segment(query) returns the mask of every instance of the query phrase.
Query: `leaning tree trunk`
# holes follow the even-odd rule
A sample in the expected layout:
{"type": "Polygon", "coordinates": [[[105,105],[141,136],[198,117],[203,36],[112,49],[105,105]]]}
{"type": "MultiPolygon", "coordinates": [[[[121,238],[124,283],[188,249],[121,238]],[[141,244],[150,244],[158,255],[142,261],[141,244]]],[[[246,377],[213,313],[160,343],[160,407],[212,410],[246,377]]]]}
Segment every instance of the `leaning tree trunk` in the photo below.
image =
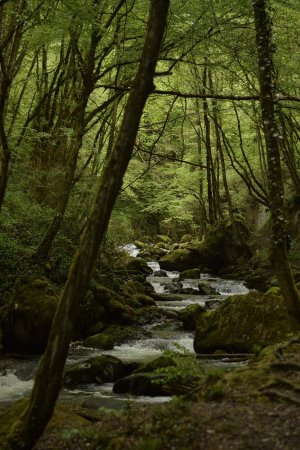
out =
{"type": "Polygon", "coordinates": [[[107,228],[111,212],[132,154],[140,120],[146,100],[153,88],[153,80],[156,63],[166,24],[169,0],[151,0],[146,36],[140,64],[130,92],[121,127],[112,153],[102,176],[94,204],[71,267],[61,300],[54,318],[48,344],[36,375],[29,405],[20,418],[14,425],[7,442],[3,448],[7,450],[29,450],[41,435],[52,414],[61,385],[62,374],[77,315],[79,303],[86,291],[92,276],[98,252],[107,228]]]}
{"type": "Polygon", "coordinates": [[[253,0],[253,6],[255,22],[257,50],[259,69],[260,95],[261,111],[263,122],[267,156],[268,170],[268,196],[272,225],[272,238],[270,250],[270,260],[276,274],[289,314],[298,328],[300,324],[300,301],[298,292],[294,281],[289,262],[286,246],[284,210],[284,190],[280,158],[280,153],[279,136],[275,110],[276,99],[274,86],[275,78],[273,72],[273,54],[274,50],[272,40],[271,20],[268,12],[269,0],[253,0]]]}

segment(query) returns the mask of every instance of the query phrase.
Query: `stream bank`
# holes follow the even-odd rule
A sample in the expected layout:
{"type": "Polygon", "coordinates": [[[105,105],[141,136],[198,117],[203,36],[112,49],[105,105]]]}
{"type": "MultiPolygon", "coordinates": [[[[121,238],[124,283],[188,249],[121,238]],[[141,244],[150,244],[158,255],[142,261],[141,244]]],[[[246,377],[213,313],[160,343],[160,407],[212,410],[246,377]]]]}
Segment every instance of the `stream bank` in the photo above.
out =
{"type": "MultiPolygon", "coordinates": [[[[190,355],[194,355],[193,345],[194,331],[183,327],[178,314],[187,307],[193,305],[197,305],[207,309],[220,304],[229,295],[249,292],[243,282],[223,279],[202,274],[201,281],[210,287],[212,294],[178,293],[174,292],[178,286],[182,290],[195,290],[199,284],[200,278],[179,280],[180,272],[166,271],[160,274],[160,265],[155,261],[148,261],[151,274],[147,278],[147,282],[153,286],[156,297],[156,306],[160,312],[155,320],[143,325],[143,335],[138,339],[132,339],[116,346],[112,349],[106,350],[83,346],[80,342],[71,345],[67,363],[67,367],[84,362],[99,355],[109,355],[119,359],[127,364],[133,363],[140,364],[146,363],[161,356],[165,351],[177,351],[190,355]]],[[[89,405],[94,408],[103,406],[115,409],[126,406],[129,401],[152,403],[159,403],[169,401],[171,397],[167,395],[159,396],[119,394],[113,392],[113,382],[101,384],[97,383],[79,384],[63,390],[60,397],[62,401],[78,406],[89,405]]],[[[39,359],[33,356],[22,357],[21,355],[2,355],[0,362],[0,406],[5,406],[29,392],[32,386],[34,373],[39,359]]],[[[212,360],[203,358],[201,362],[203,372],[214,367],[224,368],[235,367],[241,362],[232,361],[223,354],[222,358],[212,360]]],[[[135,245],[128,245],[125,250],[132,256],[136,257],[139,251],[135,245]]]]}

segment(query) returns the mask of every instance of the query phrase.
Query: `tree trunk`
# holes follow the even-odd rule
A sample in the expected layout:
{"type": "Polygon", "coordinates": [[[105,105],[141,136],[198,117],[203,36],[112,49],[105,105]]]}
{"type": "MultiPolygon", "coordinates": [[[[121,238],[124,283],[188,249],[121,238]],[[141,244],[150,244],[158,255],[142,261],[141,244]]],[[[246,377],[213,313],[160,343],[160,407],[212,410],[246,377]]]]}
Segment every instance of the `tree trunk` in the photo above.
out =
{"type": "Polygon", "coordinates": [[[270,260],[278,279],[279,284],[289,313],[292,319],[299,328],[300,322],[300,301],[298,292],[294,281],[289,262],[286,246],[285,224],[284,213],[284,191],[280,158],[280,153],[279,136],[275,110],[276,100],[274,83],[275,79],[273,72],[273,49],[271,25],[271,21],[268,12],[268,0],[254,0],[253,2],[259,70],[260,94],[261,112],[263,121],[265,142],[266,146],[268,169],[268,192],[269,202],[272,224],[272,238],[270,250],[270,260]]]}
{"type": "MultiPolygon", "coordinates": [[[[210,132],[211,133],[210,127],[209,110],[207,98],[203,98],[203,112],[205,135],[206,163],[207,169],[207,188],[208,206],[208,210],[209,222],[212,226],[216,221],[215,201],[214,194],[214,171],[212,155],[212,148],[210,132]]],[[[207,91],[207,62],[205,59],[202,82],[203,86],[202,94],[205,95],[207,91]]]]}
{"type": "Polygon", "coordinates": [[[169,0],[151,0],[147,29],[141,61],[128,98],[121,127],[114,148],[103,173],[92,210],[71,267],[61,300],[54,318],[47,348],[43,356],[36,375],[29,405],[20,418],[14,425],[8,440],[4,445],[4,450],[29,450],[41,435],[52,414],[61,385],[62,374],[77,316],[78,306],[86,291],[92,276],[99,249],[106,231],[112,209],[122,184],[122,181],[131,157],[143,109],[148,96],[153,89],[153,80],[156,63],[166,24],[169,0]]]}

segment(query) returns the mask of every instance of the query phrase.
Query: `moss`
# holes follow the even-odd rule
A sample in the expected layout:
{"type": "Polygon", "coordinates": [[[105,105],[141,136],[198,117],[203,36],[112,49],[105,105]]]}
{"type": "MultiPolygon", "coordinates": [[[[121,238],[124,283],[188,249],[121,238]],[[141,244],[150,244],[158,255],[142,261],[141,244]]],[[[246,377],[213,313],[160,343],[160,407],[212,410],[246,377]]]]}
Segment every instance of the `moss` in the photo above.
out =
{"type": "Polygon", "coordinates": [[[83,341],[83,345],[84,347],[88,347],[97,348],[105,350],[109,350],[113,349],[114,346],[112,338],[106,334],[101,332],[95,335],[89,337],[83,341]]]}
{"type": "Polygon", "coordinates": [[[197,252],[187,249],[178,249],[171,251],[160,259],[159,262],[162,269],[167,270],[183,271],[196,266],[198,261],[198,257],[197,252]]]}
{"type": "Polygon", "coordinates": [[[121,286],[121,291],[123,294],[131,296],[132,295],[140,293],[141,294],[145,293],[145,288],[141,281],[134,280],[130,280],[121,286]]]}
{"type": "Polygon", "coordinates": [[[156,235],[155,240],[156,242],[160,242],[169,244],[172,243],[172,239],[169,236],[165,235],[156,235]]]}
{"type": "Polygon", "coordinates": [[[196,304],[191,304],[193,305],[189,305],[185,308],[179,311],[178,316],[179,320],[181,320],[186,328],[189,329],[195,329],[195,328],[200,316],[206,311],[204,307],[200,305],[196,304]]]}
{"type": "Polygon", "coordinates": [[[123,375],[124,369],[123,363],[117,358],[107,355],[97,356],[89,359],[83,362],[74,364],[66,368],[64,376],[64,383],[68,386],[74,386],[93,383],[97,383],[99,384],[107,382],[112,382],[114,381],[123,375]]]}
{"type": "Polygon", "coordinates": [[[193,238],[190,234],[186,234],[184,235],[183,235],[180,241],[180,243],[185,243],[190,242],[194,239],[193,238]]]}
{"type": "Polygon", "coordinates": [[[131,326],[117,325],[115,324],[108,327],[104,330],[105,335],[110,337],[114,345],[120,345],[131,340],[136,339],[143,337],[147,337],[148,333],[144,330],[136,326],[131,326]]]}
{"type": "Polygon", "coordinates": [[[150,296],[143,294],[137,294],[132,297],[132,298],[138,301],[141,307],[142,306],[155,306],[156,304],[155,300],[153,300],[150,296]]]}
{"type": "Polygon", "coordinates": [[[44,279],[37,279],[33,278],[27,280],[21,279],[16,283],[10,304],[7,311],[7,321],[3,331],[3,344],[6,349],[22,352],[33,353],[38,353],[43,351],[47,343],[53,317],[59,300],[58,296],[54,294],[54,288],[48,280],[44,279]]]}
{"type": "Polygon", "coordinates": [[[152,273],[152,271],[149,267],[144,259],[137,257],[135,258],[128,255],[122,255],[121,259],[120,257],[118,261],[118,262],[115,266],[115,272],[126,275],[129,274],[137,274],[148,275],[152,273]]]}
{"type": "Polygon", "coordinates": [[[191,269],[184,271],[180,273],[179,278],[180,280],[185,279],[200,279],[201,275],[201,272],[199,268],[194,268],[192,269],[191,269]]]}
{"type": "Polygon", "coordinates": [[[269,288],[267,292],[267,294],[276,295],[281,295],[281,291],[279,287],[275,286],[274,286],[270,288],[269,288]]]}
{"type": "Polygon", "coordinates": [[[230,297],[215,310],[201,315],[197,324],[194,345],[195,351],[201,353],[209,352],[221,349],[228,351],[247,352],[251,352],[257,346],[264,347],[283,339],[293,330],[283,300],[280,296],[272,294],[262,294],[255,292],[251,292],[246,295],[239,295],[230,297]]]}
{"type": "Polygon", "coordinates": [[[139,372],[146,373],[156,371],[159,369],[161,369],[172,366],[176,366],[174,359],[169,356],[165,355],[161,355],[161,356],[157,358],[150,362],[142,364],[139,368],[134,371],[134,373],[141,373],[139,372]]]}
{"type": "Polygon", "coordinates": [[[236,220],[235,224],[238,231],[238,235],[235,234],[232,224],[229,219],[217,222],[206,235],[204,241],[200,244],[191,245],[189,248],[195,248],[198,254],[199,263],[201,267],[206,267],[214,273],[217,273],[224,268],[238,263],[239,258],[244,257],[248,259],[252,256],[252,252],[248,242],[249,236],[250,234],[248,228],[242,220],[236,220]]]}

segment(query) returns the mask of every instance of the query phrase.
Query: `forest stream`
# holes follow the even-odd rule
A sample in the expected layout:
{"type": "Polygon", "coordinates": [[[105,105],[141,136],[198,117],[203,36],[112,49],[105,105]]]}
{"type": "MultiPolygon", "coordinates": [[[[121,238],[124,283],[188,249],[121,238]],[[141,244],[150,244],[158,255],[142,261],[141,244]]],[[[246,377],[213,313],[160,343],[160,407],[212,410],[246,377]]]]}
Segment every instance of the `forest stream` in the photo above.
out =
{"type": "MultiPolygon", "coordinates": [[[[115,346],[113,350],[105,351],[97,349],[85,348],[79,343],[73,343],[70,348],[67,365],[87,359],[100,353],[115,356],[125,362],[144,362],[152,360],[159,356],[166,350],[175,350],[194,354],[193,345],[194,333],[183,330],[180,321],[170,316],[162,321],[146,325],[151,337],[133,341],[119,346],[115,346]]],[[[219,294],[217,295],[205,295],[173,294],[169,292],[173,282],[178,281],[179,272],[166,272],[166,276],[157,276],[161,266],[156,262],[152,261],[147,263],[154,273],[146,278],[152,285],[157,294],[163,294],[164,299],[157,300],[157,306],[166,310],[177,311],[191,304],[197,304],[211,308],[233,294],[244,294],[249,291],[243,282],[218,278],[202,273],[201,278],[219,294]]],[[[33,378],[38,362],[38,357],[27,357],[15,355],[5,356],[0,361],[0,407],[6,406],[21,397],[29,393],[33,383],[33,378]]],[[[79,389],[63,389],[60,395],[60,399],[72,405],[95,408],[103,407],[117,409],[124,407],[131,401],[149,403],[157,403],[169,401],[171,397],[152,397],[123,395],[112,393],[113,383],[107,383],[100,385],[86,385],[79,389]]],[[[236,368],[241,362],[224,357],[220,359],[202,359],[203,371],[214,366],[236,368]]],[[[195,288],[199,280],[185,279],[182,284],[184,288],[195,288]]],[[[139,250],[136,246],[131,244],[124,247],[131,256],[137,256],[139,250]]]]}

